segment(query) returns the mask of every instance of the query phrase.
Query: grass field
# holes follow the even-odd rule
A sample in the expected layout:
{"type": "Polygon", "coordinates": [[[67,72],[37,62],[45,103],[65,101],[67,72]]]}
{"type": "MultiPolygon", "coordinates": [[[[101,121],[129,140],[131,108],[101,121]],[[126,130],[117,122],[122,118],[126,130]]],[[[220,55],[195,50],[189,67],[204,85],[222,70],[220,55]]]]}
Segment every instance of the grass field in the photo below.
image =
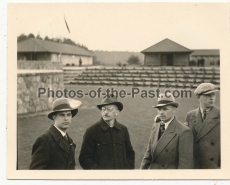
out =
{"type": "MultiPolygon", "coordinates": [[[[123,103],[124,107],[123,111],[119,115],[117,119],[118,121],[127,126],[130,134],[132,144],[135,151],[135,168],[139,168],[141,161],[146,149],[149,138],[153,120],[157,113],[157,109],[152,108],[153,105],[156,105],[157,98],[142,98],[139,96],[132,98],[130,96],[125,98],[118,98],[123,103]]],[[[18,118],[17,126],[18,136],[18,169],[28,169],[30,163],[30,159],[32,146],[36,138],[49,127],[53,123],[45,116],[36,116],[34,117],[18,118]]],[[[68,132],[70,136],[73,140],[77,147],[76,148],[75,159],[76,157],[76,169],[81,169],[81,168],[78,162],[78,158],[83,136],[86,129],[100,119],[100,111],[96,107],[97,104],[100,104],[101,98],[93,98],[86,97],[79,99],[83,102],[76,117],[74,117],[72,123],[68,132]]],[[[198,101],[192,92],[192,98],[179,98],[175,100],[180,104],[176,113],[177,118],[183,123],[187,112],[197,107],[198,105],[198,101]]],[[[79,90],[81,89],[87,91],[91,89],[95,90],[99,87],[95,86],[72,86],[70,85],[65,87],[68,89],[79,90]]],[[[131,87],[124,87],[118,86],[113,89],[120,90],[127,90],[127,92],[131,92],[131,87]]],[[[217,93],[216,104],[219,108],[220,104],[220,95],[221,94],[217,93]]],[[[156,90],[156,89],[148,87],[143,87],[140,89],[151,90],[149,89],[156,90]]],[[[164,89],[159,89],[162,91],[164,89]]]]}

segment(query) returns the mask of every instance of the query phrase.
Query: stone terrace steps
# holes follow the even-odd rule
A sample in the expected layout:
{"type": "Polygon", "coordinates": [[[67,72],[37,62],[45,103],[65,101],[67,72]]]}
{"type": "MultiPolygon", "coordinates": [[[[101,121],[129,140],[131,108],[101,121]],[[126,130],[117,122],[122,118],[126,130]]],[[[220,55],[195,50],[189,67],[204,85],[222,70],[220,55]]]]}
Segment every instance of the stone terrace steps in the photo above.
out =
{"type": "Polygon", "coordinates": [[[202,68],[194,67],[196,68],[186,67],[129,67],[125,68],[121,67],[95,68],[95,69],[91,67],[90,69],[86,68],[82,70],[76,70],[64,69],[64,84],[73,84],[96,85],[121,85],[144,86],[171,87],[194,88],[201,83],[206,82],[210,82],[220,86],[220,73],[219,68],[202,68]]]}

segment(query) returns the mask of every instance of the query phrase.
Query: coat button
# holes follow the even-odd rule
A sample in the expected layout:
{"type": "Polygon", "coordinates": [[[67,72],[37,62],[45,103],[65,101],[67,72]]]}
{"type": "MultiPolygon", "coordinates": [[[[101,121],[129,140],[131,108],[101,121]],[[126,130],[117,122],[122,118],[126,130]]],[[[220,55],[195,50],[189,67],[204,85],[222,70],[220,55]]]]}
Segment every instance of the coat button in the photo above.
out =
{"type": "Polygon", "coordinates": [[[210,161],[213,161],[215,159],[211,158],[210,157],[210,161]]]}
{"type": "Polygon", "coordinates": [[[168,152],[168,149],[166,149],[165,152],[168,152]]]}
{"type": "Polygon", "coordinates": [[[211,142],[211,145],[214,145],[214,142],[211,142]]]}
{"type": "Polygon", "coordinates": [[[162,167],[165,167],[164,163],[163,165],[162,163],[162,167]]]}

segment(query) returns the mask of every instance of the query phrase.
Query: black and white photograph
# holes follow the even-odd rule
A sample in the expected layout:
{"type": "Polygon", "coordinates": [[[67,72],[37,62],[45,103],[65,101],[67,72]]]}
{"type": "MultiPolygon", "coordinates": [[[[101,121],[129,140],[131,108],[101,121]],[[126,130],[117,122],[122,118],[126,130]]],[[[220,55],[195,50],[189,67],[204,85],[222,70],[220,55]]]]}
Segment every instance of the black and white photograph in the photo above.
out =
{"type": "Polygon", "coordinates": [[[229,97],[227,93],[229,69],[229,18],[229,3],[224,2],[89,2],[53,3],[8,3],[8,92],[7,149],[7,178],[12,179],[175,179],[229,179],[230,163],[228,159],[229,137],[229,125],[226,121],[229,97]]]}

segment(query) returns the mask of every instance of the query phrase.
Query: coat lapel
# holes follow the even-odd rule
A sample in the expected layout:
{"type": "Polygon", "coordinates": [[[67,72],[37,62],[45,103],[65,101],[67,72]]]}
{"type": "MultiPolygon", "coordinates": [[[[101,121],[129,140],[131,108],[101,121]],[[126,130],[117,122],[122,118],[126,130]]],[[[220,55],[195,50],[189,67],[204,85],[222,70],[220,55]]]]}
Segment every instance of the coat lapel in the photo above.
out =
{"type": "Polygon", "coordinates": [[[70,154],[70,144],[63,138],[62,137],[59,143],[59,146],[65,151],[69,154],[70,154]]]}
{"type": "MultiPolygon", "coordinates": [[[[171,123],[170,123],[168,127],[165,131],[164,133],[159,140],[153,153],[153,155],[152,160],[156,160],[155,159],[164,149],[168,144],[176,135],[175,130],[177,123],[178,122],[176,118],[175,117],[171,123]]],[[[159,127],[158,125],[158,129],[159,131],[159,127]]],[[[158,138],[157,136],[156,140],[158,138]]]]}
{"type": "Polygon", "coordinates": [[[69,153],[71,154],[68,159],[67,166],[70,166],[72,161],[73,161],[73,159],[75,156],[75,151],[76,145],[74,144],[72,139],[68,136],[70,145],[69,153]]]}
{"type": "Polygon", "coordinates": [[[196,142],[200,139],[216,126],[216,125],[220,123],[219,120],[219,109],[215,106],[213,106],[213,107],[207,115],[206,119],[205,120],[202,124],[202,126],[199,132],[198,133],[196,138],[195,141],[196,142]]]}
{"type": "Polygon", "coordinates": [[[155,123],[152,133],[152,139],[151,146],[152,144],[151,148],[151,153],[153,158],[153,155],[158,142],[159,131],[160,123],[158,122],[159,123],[155,123]]]}
{"type": "Polygon", "coordinates": [[[52,125],[51,126],[48,131],[49,131],[54,138],[56,142],[57,142],[60,147],[61,148],[66,152],[70,154],[70,147],[69,143],[68,143],[57,129],[52,125]]]}
{"type": "Polygon", "coordinates": [[[198,107],[195,111],[195,112],[190,118],[189,124],[193,126],[190,128],[194,128],[196,134],[199,132],[200,128],[201,125],[203,121],[201,113],[199,108],[198,107]]]}

